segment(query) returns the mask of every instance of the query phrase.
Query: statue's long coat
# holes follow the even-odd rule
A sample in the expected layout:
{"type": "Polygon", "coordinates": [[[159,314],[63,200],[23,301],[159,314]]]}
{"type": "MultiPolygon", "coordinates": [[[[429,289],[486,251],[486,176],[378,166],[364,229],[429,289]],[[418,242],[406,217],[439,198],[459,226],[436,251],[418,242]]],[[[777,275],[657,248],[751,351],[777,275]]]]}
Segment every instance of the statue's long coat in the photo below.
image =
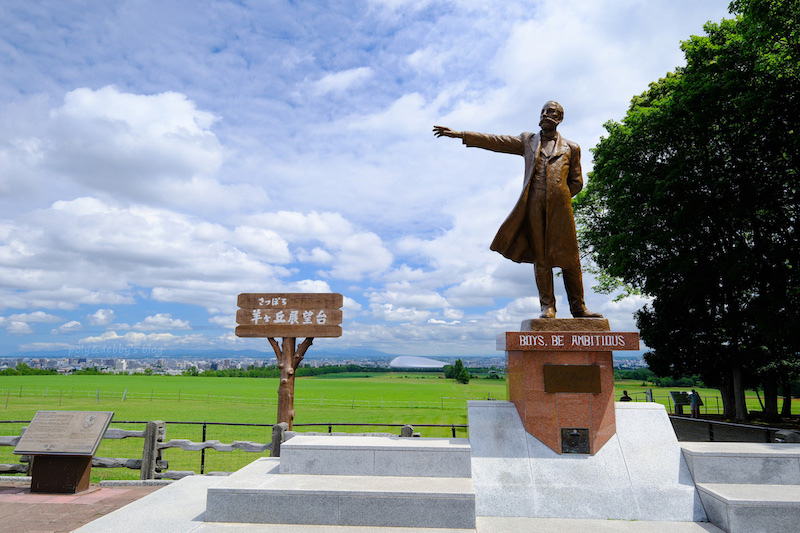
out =
{"type": "Polygon", "coordinates": [[[536,156],[540,156],[541,135],[525,132],[517,136],[484,134],[475,132],[463,132],[463,143],[470,147],[477,147],[499,152],[522,155],[525,160],[524,180],[521,194],[515,206],[498,231],[490,247],[507,258],[519,263],[534,263],[543,267],[580,268],[580,263],[571,198],[583,188],[583,182],[580,163],[580,149],[577,144],[564,138],[557,132],[554,150],[546,163],[546,223],[543,246],[535,246],[531,239],[540,238],[529,231],[528,210],[528,198],[533,186],[532,182],[536,156]],[[544,257],[536,257],[536,249],[544,250],[544,257]]]}

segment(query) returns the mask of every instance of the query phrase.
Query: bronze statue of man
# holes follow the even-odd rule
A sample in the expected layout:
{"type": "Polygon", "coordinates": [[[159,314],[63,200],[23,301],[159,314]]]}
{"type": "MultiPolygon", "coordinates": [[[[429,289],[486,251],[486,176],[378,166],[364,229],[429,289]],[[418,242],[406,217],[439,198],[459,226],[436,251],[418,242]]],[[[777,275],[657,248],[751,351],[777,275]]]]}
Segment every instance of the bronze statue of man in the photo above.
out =
{"type": "Polygon", "coordinates": [[[580,159],[580,146],[562,137],[556,130],[563,117],[563,107],[555,101],[548,101],[542,108],[539,124],[542,130],[538,133],[524,132],[518,136],[496,135],[465,131],[459,132],[443,126],[433,126],[434,135],[461,139],[466,146],[520,155],[526,159],[522,192],[513,210],[498,230],[490,248],[515,262],[533,264],[541,308],[541,318],[555,318],[556,314],[553,274],[553,267],[561,267],[571,313],[575,318],[602,318],[601,314],[591,312],[585,306],[581,267],[571,200],[583,187],[580,159]]]}

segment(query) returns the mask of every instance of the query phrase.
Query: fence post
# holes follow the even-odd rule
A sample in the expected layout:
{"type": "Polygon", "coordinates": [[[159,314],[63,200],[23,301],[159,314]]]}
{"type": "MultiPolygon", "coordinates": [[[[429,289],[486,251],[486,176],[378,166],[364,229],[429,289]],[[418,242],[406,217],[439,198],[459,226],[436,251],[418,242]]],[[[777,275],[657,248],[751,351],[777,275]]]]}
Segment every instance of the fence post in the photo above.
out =
{"type": "MultiPolygon", "coordinates": [[[[201,452],[201,458],[200,475],[204,474],[205,454],[206,449],[202,447],[201,452]]],[[[202,428],[202,435],[201,442],[205,443],[207,436],[207,425],[204,421],[202,428]]]]}
{"type": "Polygon", "coordinates": [[[273,424],[272,431],[271,452],[270,457],[280,457],[280,452],[281,444],[284,440],[285,436],[285,432],[289,429],[288,423],[282,422],[274,425],[273,424]]]}
{"type": "Polygon", "coordinates": [[[155,479],[155,475],[158,457],[159,455],[158,444],[161,431],[164,427],[164,421],[148,421],[146,427],[143,447],[142,462],[140,476],[140,480],[155,479]]]}

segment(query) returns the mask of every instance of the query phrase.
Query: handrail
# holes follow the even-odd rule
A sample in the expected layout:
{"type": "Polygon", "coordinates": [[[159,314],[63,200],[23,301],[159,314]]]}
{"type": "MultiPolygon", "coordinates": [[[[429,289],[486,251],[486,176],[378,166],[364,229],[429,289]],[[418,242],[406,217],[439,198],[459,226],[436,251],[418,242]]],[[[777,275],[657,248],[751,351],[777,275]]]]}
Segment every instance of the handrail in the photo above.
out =
{"type": "Polygon", "coordinates": [[[752,432],[763,433],[764,437],[764,442],[768,443],[772,443],[774,439],[775,433],[783,430],[783,428],[778,428],[731,422],[721,421],[705,418],[693,418],[686,416],[672,415],[668,415],[671,422],[676,420],[681,423],[685,423],[706,426],[708,430],[708,442],[717,442],[714,431],[714,427],[725,427],[735,429],[747,430],[752,432]]]}

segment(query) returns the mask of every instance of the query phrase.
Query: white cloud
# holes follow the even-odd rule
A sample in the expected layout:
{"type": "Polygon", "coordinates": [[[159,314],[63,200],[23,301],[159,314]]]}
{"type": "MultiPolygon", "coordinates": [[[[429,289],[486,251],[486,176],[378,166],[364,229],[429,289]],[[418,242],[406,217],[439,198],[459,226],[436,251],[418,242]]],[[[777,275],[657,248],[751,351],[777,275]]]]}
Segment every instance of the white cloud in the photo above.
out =
{"type": "Polygon", "coordinates": [[[443,67],[446,61],[456,52],[453,50],[443,50],[430,46],[423,49],[416,50],[408,56],[407,60],[410,65],[416,69],[421,71],[428,72],[438,75],[442,75],[444,71],[443,67]]]}
{"type": "Polygon", "coordinates": [[[60,334],[73,332],[82,330],[83,328],[82,324],[78,321],[70,321],[63,324],[57,328],[51,330],[51,334],[55,335],[60,334]]]}
{"type": "Polygon", "coordinates": [[[26,323],[21,321],[8,321],[4,324],[6,329],[9,334],[18,335],[23,335],[30,334],[34,333],[33,329],[26,323]]]}
{"type": "Polygon", "coordinates": [[[36,342],[32,343],[21,344],[19,347],[21,351],[38,352],[44,352],[71,348],[71,345],[67,343],[36,342]]]}
{"type": "Polygon", "coordinates": [[[350,89],[368,79],[372,76],[372,69],[368,67],[359,67],[351,69],[332,73],[326,75],[317,81],[311,84],[312,92],[317,96],[323,96],[332,93],[340,93],[350,89]]]}
{"type": "Polygon", "coordinates": [[[235,229],[234,236],[234,243],[252,253],[257,257],[272,263],[287,263],[291,261],[292,257],[288,248],[288,244],[277,232],[261,228],[246,226],[240,226],[235,229]]]}
{"type": "Polygon", "coordinates": [[[80,344],[100,344],[105,342],[114,341],[124,342],[129,345],[157,344],[163,346],[175,346],[195,344],[200,344],[204,341],[204,337],[200,334],[186,335],[175,335],[171,333],[157,333],[147,334],[139,332],[129,332],[123,335],[119,335],[113,331],[108,331],[99,336],[87,337],[80,340],[80,344]]]}
{"type": "Polygon", "coordinates": [[[387,290],[379,293],[372,293],[368,295],[371,302],[383,302],[390,303],[394,305],[426,309],[434,309],[446,307],[448,304],[447,300],[440,294],[431,290],[427,290],[413,286],[407,282],[400,282],[387,284],[387,290]]]}
{"type": "Polygon", "coordinates": [[[209,323],[215,324],[223,327],[232,329],[236,327],[236,321],[235,317],[232,313],[231,315],[223,315],[213,316],[208,319],[209,323]]]}
{"type": "Polygon", "coordinates": [[[171,314],[167,313],[159,313],[154,315],[146,317],[144,320],[134,325],[133,329],[140,331],[169,330],[182,329],[191,329],[189,321],[172,318],[171,314]]]}
{"type": "Polygon", "coordinates": [[[175,187],[179,182],[189,186],[195,176],[213,176],[222,164],[222,153],[217,137],[209,130],[216,119],[213,114],[195,109],[195,104],[179,93],[169,92],[153,95],[126,94],[111,85],[95,91],[87,88],[75,89],[67,94],[61,107],[52,111],[52,137],[49,141],[48,166],[93,189],[139,199],[156,199],[164,185],[175,187]]]}
{"type": "Polygon", "coordinates": [[[9,132],[7,148],[0,151],[0,175],[6,176],[0,184],[11,190],[24,191],[23,184],[13,180],[24,180],[28,190],[46,196],[73,189],[119,201],[147,202],[159,205],[179,206],[190,211],[236,208],[246,202],[262,202],[268,199],[263,189],[244,184],[223,184],[217,179],[226,154],[211,128],[219,118],[209,112],[200,110],[183,94],[171,92],[147,95],[123,92],[112,85],[99,89],[79,88],[67,92],[60,107],[52,108],[46,116],[26,128],[27,137],[9,132]]]}
{"type": "Polygon", "coordinates": [[[304,279],[290,284],[289,288],[291,292],[318,293],[328,293],[332,292],[328,283],[324,281],[320,280],[304,279]]]}
{"type": "Polygon", "coordinates": [[[60,317],[40,311],[38,311],[31,313],[26,313],[9,315],[7,318],[12,321],[33,322],[42,322],[40,323],[56,322],[62,319],[60,317]]]}
{"type": "Polygon", "coordinates": [[[370,305],[373,317],[392,322],[424,322],[431,316],[431,312],[408,307],[398,306],[389,303],[370,305]]]}
{"type": "Polygon", "coordinates": [[[334,260],[333,255],[327,251],[319,247],[315,247],[310,252],[300,248],[297,253],[297,259],[303,262],[321,264],[331,264],[334,260]]]}
{"type": "Polygon", "coordinates": [[[102,326],[110,324],[114,320],[115,314],[114,310],[110,309],[98,309],[94,314],[87,315],[87,319],[90,325],[97,326],[102,326]]]}
{"type": "Polygon", "coordinates": [[[377,234],[360,230],[338,213],[307,213],[282,211],[277,213],[263,213],[249,217],[247,223],[252,226],[261,227],[280,235],[290,243],[321,242],[322,246],[317,246],[310,253],[301,247],[298,252],[298,259],[330,266],[329,270],[321,271],[321,276],[350,280],[359,280],[366,276],[371,276],[383,273],[392,265],[393,257],[377,234]]]}

